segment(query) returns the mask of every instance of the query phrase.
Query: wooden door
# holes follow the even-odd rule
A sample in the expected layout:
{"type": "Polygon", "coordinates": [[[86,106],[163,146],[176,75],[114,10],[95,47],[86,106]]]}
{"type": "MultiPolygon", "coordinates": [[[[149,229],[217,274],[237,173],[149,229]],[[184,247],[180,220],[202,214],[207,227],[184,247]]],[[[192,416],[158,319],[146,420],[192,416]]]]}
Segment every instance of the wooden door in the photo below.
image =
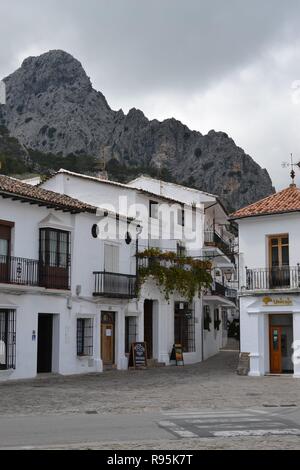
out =
{"type": "Polygon", "coordinates": [[[104,366],[108,367],[114,365],[115,360],[115,356],[114,352],[115,348],[115,324],[114,313],[109,312],[107,313],[102,313],[101,332],[101,356],[104,366]]]}
{"type": "Polygon", "coordinates": [[[147,358],[152,360],[153,356],[153,301],[151,300],[146,300],[144,304],[144,341],[146,342],[147,350],[147,358]]]}
{"type": "Polygon", "coordinates": [[[282,373],[282,328],[277,326],[270,326],[270,372],[279,374],[282,373]]]}
{"type": "Polygon", "coordinates": [[[11,238],[11,226],[9,225],[0,224],[0,282],[9,282],[10,278],[9,274],[10,274],[9,268],[10,260],[11,238]]]}

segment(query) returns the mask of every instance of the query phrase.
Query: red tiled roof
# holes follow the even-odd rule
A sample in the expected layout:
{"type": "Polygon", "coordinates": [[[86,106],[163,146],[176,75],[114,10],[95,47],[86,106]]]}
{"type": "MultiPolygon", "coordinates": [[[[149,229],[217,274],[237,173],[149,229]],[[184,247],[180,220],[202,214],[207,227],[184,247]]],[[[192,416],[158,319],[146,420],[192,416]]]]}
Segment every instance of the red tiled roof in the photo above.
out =
{"type": "Polygon", "coordinates": [[[79,212],[85,212],[96,213],[97,208],[66,195],[64,195],[35,186],[33,186],[11,177],[0,175],[0,195],[3,197],[15,198],[26,202],[30,202],[56,209],[74,213],[79,212]]]}
{"type": "Polygon", "coordinates": [[[264,215],[268,215],[285,213],[292,212],[300,212],[300,189],[294,185],[291,186],[275,194],[269,196],[263,199],[244,208],[240,209],[234,213],[230,215],[230,219],[234,220],[244,218],[264,215]]]}

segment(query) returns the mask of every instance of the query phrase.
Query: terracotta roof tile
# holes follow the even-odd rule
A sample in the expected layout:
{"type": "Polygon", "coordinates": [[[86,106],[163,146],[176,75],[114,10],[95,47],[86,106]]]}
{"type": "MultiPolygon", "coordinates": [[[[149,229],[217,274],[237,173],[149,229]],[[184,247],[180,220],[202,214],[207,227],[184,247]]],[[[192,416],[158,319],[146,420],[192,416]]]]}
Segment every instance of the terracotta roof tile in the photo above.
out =
{"type": "Polygon", "coordinates": [[[24,201],[28,201],[65,211],[74,212],[85,212],[96,213],[96,207],[89,205],[71,197],[64,195],[35,186],[33,186],[11,177],[0,175],[0,195],[4,197],[16,198],[24,201]]]}
{"type": "Polygon", "coordinates": [[[264,215],[268,215],[292,212],[300,212],[300,189],[294,185],[291,186],[275,194],[269,196],[263,199],[244,208],[240,209],[234,213],[229,216],[231,220],[244,218],[264,215]]]}

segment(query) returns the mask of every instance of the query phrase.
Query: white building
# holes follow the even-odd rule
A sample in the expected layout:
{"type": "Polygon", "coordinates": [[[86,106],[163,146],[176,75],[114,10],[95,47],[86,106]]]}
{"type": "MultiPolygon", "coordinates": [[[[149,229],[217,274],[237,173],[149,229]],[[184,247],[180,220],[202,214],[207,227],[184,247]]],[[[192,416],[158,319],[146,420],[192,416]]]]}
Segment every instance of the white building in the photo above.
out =
{"type": "Polygon", "coordinates": [[[198,362],[218,352],[227,341],[226,322],[226,310],[235,306],[225,274],[235,269],[232,263],[226,212],[216,197],[194,190],[144,177],[126,185],[77,174],[62,170],[37,187],[34,180],[28,183],[0,175],[0,380],[31,378],[40,373],[76,374],[101,371],[105,368],[127,369],[131,342],[146,341],[151,361],[170,365],[170,355],[174,342],[183,344],[185,363],[198,362]],[[144,283],[138,296],[136,291],[137,251],[141,252],[150,247],[155,247],[164,252],[176,252],[180,257],[184,254],[197,259],[205,257],[213,260],[213,288],[191,302],[174,292],[167,301],[160,287],[150,278],[144,283]],[[99,236],[99,231],[112,227],[119,231],[107,238],[99,236]],[[163,212],[167,206],[173,213],[172,223],[168,224],[163,212]],[[143,230],[136,244],[135,236],[140,226],[143,230]]]}
{"type": "Polygon", "coordinates": [[[205,256],[213,259],[214,271],[214,280],[213,289],[200,298],[196,296],[190,305],[185,299],[175,294],[167,301],[158,286],[151,279],[144,284],[138,301],[132,301],[128,307],[131,317],[128,327],[136,332],[135,340],[147,342],[149,356],[161,363],[169,364],[170,353],[174,342],[183,343],[185,363],[197,362],[217,353],[227,340],[227,308],[235,308],[234,291],[227,285],[224,272],[234,271],[234,266],[228,254],[230,250],[230,238],[235,238],[227,229],[228,222],[226,211],[215,196],[181,186],[156,180],[148,177],[140,177],[127,185],[62,170],[42,184],[45,188],[75,197],[87,203],[116,211],[139,220],[143,230],[139,240],[139,252],[152,246],[164,251],[173,251],[197,258],[205,256]],[[175,220],[172,226],[172,236],[167,236],[166,230],[170,228],[163,217],[159,217],[163,207],[173,208],[175,220]],[[193,227],[193,215],[197,214],[198,227],[193,227]],[[196,228],[197,236],[195,241],[191,235],[196,228]],[[127,198],[127,205],[123,202],[120,198],[127,198]]]}
{"type": "Polygon", "coordinates": [[[250,376],[261,376],[269,373],[274,374],[291,373],[296,377],[300,377],[300,355],[299,351],[300,331],[300,258],[299,239],[300,227],[300,189],[293,184],[284,190],[236,212],[231,216],[239,225],[240,273],[240,311],[241,333],[241,351],[250,354],[250,376]],[[293,342],[295,347],[293,351],[293,342]]]}
{"type": "MultiPolygon", "coordinates": [[[[128,299],[135,297],[135,266],[132,262],[135,248],[120,241],[120,256],[115,267],[114,244],[105,244],[95,236],[94,229],[99,219],[96,208],[69,197],[41,189],[4,176],[0,176],[0,366],[0,380],[27,378],[35,377],[37,373],[53,372],[63,374],[73,374],[102,371],[104,366],[112,362],[119,368],[126,368],[127,360],[125,353],[125,316],[128,312],[128,299]],[[122,272],[123,276],[102,276],[104,269],[122,272]],[[110,352],[112,343],[116,344],[111,361],[110,352]],[[118,287],[118,297],[114,296],[116,283],[118,287]]],[[[127,221],[120,216],[119,221],[127,226],[127,221]]]]}

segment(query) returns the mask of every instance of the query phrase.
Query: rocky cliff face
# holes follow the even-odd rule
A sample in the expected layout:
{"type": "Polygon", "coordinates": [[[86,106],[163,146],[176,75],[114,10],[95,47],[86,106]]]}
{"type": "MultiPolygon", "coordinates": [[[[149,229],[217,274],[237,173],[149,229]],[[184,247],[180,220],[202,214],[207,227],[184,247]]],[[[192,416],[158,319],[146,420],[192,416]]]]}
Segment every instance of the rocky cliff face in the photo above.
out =
{"type": "Polygon", "coordinates": [[[114,160],[124,165],[162,168],[168,170],[174,180],[221,196],[226,202],[229,209],[237,209],[273,192],[272,183],[267,171],[262,168],[224,133],[211,131],[206,135],[193,131],[175,119],[169,119],[162,122],[155,120],[149,121],[140,110],[133,109],[126,115],[121,111],[116,112],[111,110],[102,94],[93,89],[90,81],[80,63],[70,55],[62,51],[51,51],[38,57],[30,57],[23,62],[22,67],[5,79],[7,91],[7,104],[0,107],[0,117],[11,133],[15,137],[26,147],[48,153],[67,155],[71,154],[96,156],[103,152],[107,160],[114,160]]]}

